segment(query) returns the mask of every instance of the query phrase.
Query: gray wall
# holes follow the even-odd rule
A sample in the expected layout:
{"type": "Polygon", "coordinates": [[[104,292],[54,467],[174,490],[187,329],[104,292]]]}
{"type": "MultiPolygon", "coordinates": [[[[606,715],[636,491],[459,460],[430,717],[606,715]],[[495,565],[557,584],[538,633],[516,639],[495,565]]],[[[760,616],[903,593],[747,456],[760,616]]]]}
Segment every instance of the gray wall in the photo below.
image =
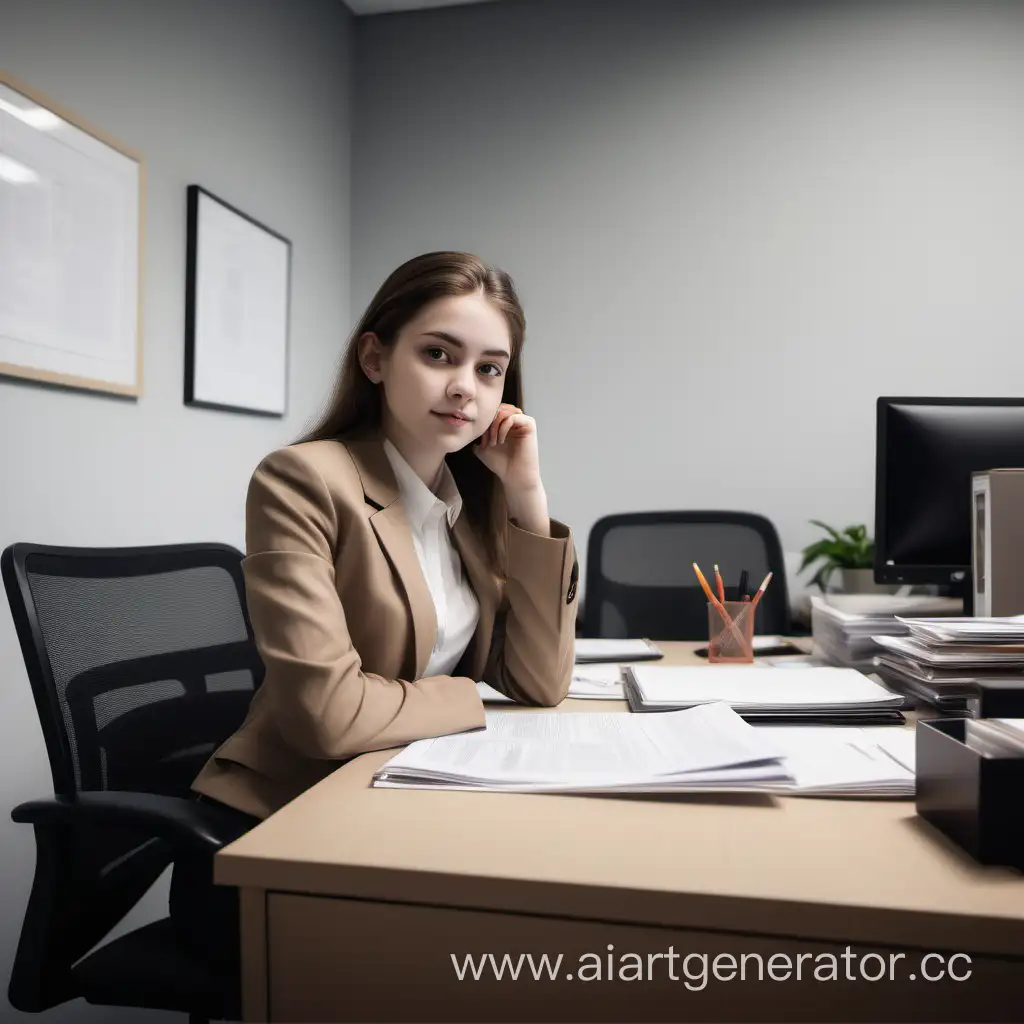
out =
{"type": "Polygon", "coordinates": [[[687,2],[683,0],[511,0],[505,3],[357,20],[353,196],[353,307],[357,312],[389,269],[416,252],[446,247],[472,250],[508,269],[519,284],[528,317],[526,398],[539,423],[544,471],[553,514],[571,523],[581,541],[599,514],[633,509],[731,507],[768,514],[791,552],[815,537],[807,519],[873,523],[874,400],[879,394],[1019,395],[1024,367],[1024,293],[1018,282],[1024,251],[1024,130],[1024,3],[923,2],[687,2]]]}
{"type": "MultiPolygon", "coordinates": [[[[243,544],[243,502],[249,474],[264,454],[297,435],[320,402],[349,324],[349,193],[352,18],[340,0],[89,0],[0,0],[0,67],[96,125],[145,157],[148,182],[143,303],[144,395],[137,403],[0,379],[0,548],[16,540],[89,545],[118,545],[206,540],[243,544]],[[182,403],[186,185],[202,185],[292,239],[293,251],[289,416],[280,420],[186,408],[182,403]]],[[[6,986],[31,878],[34,855],[31,828],[10,822],[9,808],[51,789],[46,757],[10,616],[0,613],[0,659],[4,692],[0,744],[4,753],[0,784],[0,829],[4,874],[0,922],[0,1015],[22,1018],[6,1004],[6,986]]],[[[79,1002],[54,1011],[46,1020],[143,1020],[137,1011],[92,1010],[79,1002]]],[[[155,890],[132,920],[144,920],[158,908],[162,893],[155,890]]]]}

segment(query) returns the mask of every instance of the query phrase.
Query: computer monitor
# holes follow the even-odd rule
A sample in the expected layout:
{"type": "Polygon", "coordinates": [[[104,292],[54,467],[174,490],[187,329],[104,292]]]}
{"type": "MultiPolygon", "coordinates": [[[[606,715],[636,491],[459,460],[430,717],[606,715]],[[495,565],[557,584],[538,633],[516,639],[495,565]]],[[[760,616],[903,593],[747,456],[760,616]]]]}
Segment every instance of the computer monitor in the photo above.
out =
{"type": "Polygon", "coordinates": [[[875,536],[876,547],[875,578],[878,583],[920,583],[952,585],[954,593],[970,594],[971,542],[971,473],[979,470],[1024,467],[1024,398],[881,398],[877,400],[875,536]]]}

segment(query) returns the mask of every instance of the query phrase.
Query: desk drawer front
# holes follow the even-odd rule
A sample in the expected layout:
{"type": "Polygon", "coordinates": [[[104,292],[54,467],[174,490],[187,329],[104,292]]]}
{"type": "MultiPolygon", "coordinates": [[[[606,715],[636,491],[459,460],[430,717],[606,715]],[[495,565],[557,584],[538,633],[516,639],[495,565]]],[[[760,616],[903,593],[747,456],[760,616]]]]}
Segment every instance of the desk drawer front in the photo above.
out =
{"type": "Polygon", "coordinates": [[[967,981],[910,979],[929,950],[900,950],[718,932],[687,931],[576,920],[272,893],[268,896],[269,1018],[273,1021],[736,1021],[1016,1021],[1024,1004],[1024,961],[979,957],[951,961],[952,949],[925,965],[936,975],[946,962],[956,974],[971,972],[967,981]],[[518,980],[498,979],[486,968],[479,980],[459,980],[450,957],[488,954],[533,954],[538,969],[545,952],[553,969],[556,955],[563,954],[558,979],[534,979],[526,960],[518,980]],[[712,970],[720,953],[734,957],[732,980],[727,959],[718,959],[719,977],[712,970]],[[690,953],[707,955],[707,970],[699,959],[683,960],[690,953]],[[884,972],[877,981],[858,976],[861,964],[869,977],[884,972]],[[837,980],[824,980],[835,966],[837,980]],[[580,965],[592,980],[580,980],[580,965]],[[856,980],[845,980],[848,967],[856,980]]]}

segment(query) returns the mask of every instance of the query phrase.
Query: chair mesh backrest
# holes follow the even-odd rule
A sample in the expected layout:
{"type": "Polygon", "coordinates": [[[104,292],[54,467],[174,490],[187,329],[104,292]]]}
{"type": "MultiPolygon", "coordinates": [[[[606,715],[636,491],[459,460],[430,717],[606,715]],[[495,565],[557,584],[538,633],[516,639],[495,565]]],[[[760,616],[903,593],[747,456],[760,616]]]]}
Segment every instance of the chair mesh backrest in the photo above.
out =
{"type": "Polygon", "coordinates": [[[263,673],[245,610],[239,552],[221,545],[178,546],[99,552],[39,549],[25,557],[23,566],[40,665],[30,675],[43,723],[57,790],[123,789],[183,795],[214,748],[240,723],[263,673]]]}
{"type": "Polygon", "coordinates": [[[758,633],[786,633],[789,628],[788,600],[781,546],[771,522],[751,513],[713,512],[637,513],[604,517],[595,524],[589,540],[585,602],[587,632],[600,637],[644,637],[667,640],[707,640],[708,631],[707,600],[697,580],[691,563],[696,562],[713,585],[713,564],[718,564],[728,591],[738,584],[742,569],[748,572],[748,589],[751,594],[770,570],[775,574],[756,611],[755,628],[758,633]]]}

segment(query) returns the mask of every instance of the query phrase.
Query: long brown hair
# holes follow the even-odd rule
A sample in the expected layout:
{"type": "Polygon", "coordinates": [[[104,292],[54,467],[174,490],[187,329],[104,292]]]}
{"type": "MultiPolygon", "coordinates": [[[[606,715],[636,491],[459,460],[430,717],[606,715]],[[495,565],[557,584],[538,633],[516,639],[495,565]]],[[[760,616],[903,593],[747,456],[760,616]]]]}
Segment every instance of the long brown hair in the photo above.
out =
{"type": "MultiPolygon", "coordinates": [[[[521,354],[525,338],[525,316],[511,278],[503,270],[488,266],[471,253],[440,251],[416,256],[393,271],[378,290],[350,336],[333,390],[320,420],[293,443],[330,439],[353,440],[375,435],[380,429],[382,418],[382,391],[365,376],[358,358],[358,340],[364,333],[373,332],[386,347],[393,344],[402,328],[432,301],[451,296],[481,293],[505,316],[510,332],[510,360],[504,376],[502,401],[523,408],[521,354]]],[[[463,510],[482,539],[495,571],[504,575],[504,537],[507,512],[500,480],[481,463],[468,446],[445,457],[463,499],[463,510]]]]}

